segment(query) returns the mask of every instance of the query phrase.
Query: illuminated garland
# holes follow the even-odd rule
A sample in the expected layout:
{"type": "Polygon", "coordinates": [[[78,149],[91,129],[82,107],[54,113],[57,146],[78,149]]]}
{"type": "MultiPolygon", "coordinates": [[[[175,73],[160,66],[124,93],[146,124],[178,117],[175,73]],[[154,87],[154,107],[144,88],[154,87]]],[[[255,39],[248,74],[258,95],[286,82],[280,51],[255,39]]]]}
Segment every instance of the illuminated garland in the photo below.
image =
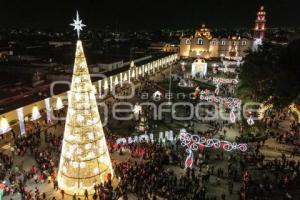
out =
{"type": "Polygon", "coordinates": [[[198,149],[202,150],[205,148],[224,149],[222,150],[229,151],[238,150],[244,152],[247,150],[247,144],[241,143],[239,144],[234,142],[232,143],[228,141],[216,139],[215,138],[211,139],[208,139],[204,137],[200,137],[199,135],[194,135],[187,133],[185,129],[181,129],[180,132],[179,138],[182,146],[187,147],[186,151],[188,155],[185,161],[185,168],[192,168],[194,159],[193,151],[200,150],[198,149]]]}
{"type": "Polygon", "coordinates": [[[195,85],[195,82],[189,80],[187,81],[183,79],[182,78],[178,84],[179,87],[187,87],[191,88],[195,87],[196,83],[195,85]]]}
{"type": "Polygon", "coordinates": [[[214,77],[213,80],[213,84],[217,85],[220,84],[218,85],[225,84],[237,84],[238,82],[238,80],[237,79],[233,79],[219,78],[214,77]]]}
{"type": "Polygon", "coordinates": [[[219,89],[219,84],[217,84],[216,87],[215,91],[214,91],[217,96],[219,93],[220,87],[219,89]]]}
{"type": "Polygon", "coordinates": [[[236,109],[232,108],[229,115],[230,117],[230,121],[231,123],[235,123],[236,121],[236,116],[234,112],[236,111],[234,110],[236,109]]]}
{"type": "Polygon", "coordinates": [[[250,116],[247,120],[248,125],[250,125],[250,126],[254,125],[254,121],[252,116],[250,116]]]}
{"type": "Polygon", "coordinates": [[[227,108],[232,108],[239,109],[241,106],[242,101],[240,99],[231,97],[226,97],[216,96],[212,94],[209,94],[204,91],[201,91],[200,94],[200,100],[205,100],[209,102],[220,103],[224,104],[225,105],[229,107],[227,108]]]}
{"type": "Polygon", "coordinates": [[[235,68],[229,68],[225,67],[225,68],[218,67],[217,70],[222,72],[227,73],[225,72],[235,73],[235,68]]]}
{"type": "Polygon", "coordinates": [[[221,58],[222,62],[222,64],[226,67],[232,65],[232,66],[236,65],[234,66],[239,66],[245,62],[241,60],[243,59],[239,57],[237,58],[230,57],[226,57],[224,58],[234,60],[236,61],[223,60],[223,58],[221,58]]]}

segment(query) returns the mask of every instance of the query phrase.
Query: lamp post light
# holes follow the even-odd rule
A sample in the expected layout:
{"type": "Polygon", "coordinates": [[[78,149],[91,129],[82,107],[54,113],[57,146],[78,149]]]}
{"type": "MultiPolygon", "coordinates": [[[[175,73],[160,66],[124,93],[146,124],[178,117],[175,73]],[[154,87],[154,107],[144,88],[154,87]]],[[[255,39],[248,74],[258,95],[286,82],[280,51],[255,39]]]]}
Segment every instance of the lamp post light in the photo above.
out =
{"type": "Polygon", "coordinates": [[[136,103],[133,109],[133,112],[135,116],[135,119],[138,120],[139,120],[139,117],[142,111],[142,107],[137,103],[137,105],[136,103]]]}
{"type": "Polygon", "coordinates": [[[64,106],[61,98],[59,97],[57,97],[56,101],[56,105],[54,109],[55,110],[59,110],[63,108],[64,108],[64,106]]]}
{"type": "Polygon", "coordinates": [[[41,115],[37,106],[35,106],[32,108],[32,112],[31,121],[34,121],[42,117],[41,116],[41,115]]]}
{"type": "Polygon", "coordinates": [[[8,132],[12,129],[11,128],[8,122],[8,121],[4,115],[1,119],[0,124],[0,135],[8,132]]]}

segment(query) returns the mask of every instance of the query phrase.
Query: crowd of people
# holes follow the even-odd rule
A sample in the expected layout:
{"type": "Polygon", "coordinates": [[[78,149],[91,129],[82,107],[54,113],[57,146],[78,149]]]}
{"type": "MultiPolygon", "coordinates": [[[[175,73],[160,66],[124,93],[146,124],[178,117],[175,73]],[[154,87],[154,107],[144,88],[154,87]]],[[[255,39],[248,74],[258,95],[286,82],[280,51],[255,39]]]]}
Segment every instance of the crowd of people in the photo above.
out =
{"type": "MultiPolygon", "coordinates": [[[[227,200],[235,197],[241,200],[295,199],[292,194],[300,183],[299,169],[300,171],[300,162],[290,159],[283,153],[280,158],[274,159],[267,158],[261,151],[262,146],[259,142],[246,153],[236,152],[226,152],[214,149],[204,149],[194,153],[194,168],[185,168],[186,149],[180,145],[180,140],[165,145],[159,142],[149,143],[144,142],[124,145],[116,145],[116,141],[119,136],[108,127],[104,128],[109,149],[111,153],[117,153],[121,156],[129,156],[123,161],[114,161],[113,165],[116,179],[118,179],[117,187],[113,187],[111,176],[105,183],[94,185],[94,191],[86,191],[83,196],[71,195],[72,200],[90,199],[97,200],[128,200],[134,195],[141,200],[157,200],[161,199],[176,200],[227,200]]],[[[0,180],[5,185],[4,194],[6,199],[12,199],[17,192],[22,200],[56,200],[66,198],[63,190],[59,191],[60,195],[47,194],[39,187],[44,184],[53,187],[53,191],[59,190],[56,178],[63,133],[55,129],[60,128],[65,124],[51,124],[51,130],[42,120],[27,124],[27,133],[22,136],[14,136],[12,149],[10,154],[0,153],[0,180]],[[24,160],[14,165],[14,158],[23,159],[26,155],[34,158],[35,164],[28,169],[24,169],[24,160]],[[34,189],[28,189],[30,185],[34,185],[34,189]],[[45,125],[49,128],[44,129],[45,125]]],[[[207,121],[212,129],[203,132],[199,131],[194,133],[205,137],[212,138],[218,133],[226,137],[226,131],[225,127],[229,129],[234,128],[239,129],[239,125],[232,125],[227,122],[207,121]]],[[[151,94],[160,89],[153,81],[145,80],[143,85],[136,91],[139,98],[145,93],[151,94]]],[[[281,133],[285,136],[277,141],[279,142],[291,136],[299,137],[299,125],[292,122],[288,133],[281,133]]],[[[265,122],[267,127],[278,127],[281,120],[287,119],[283,114],[275,117],[270,117],[265,122]]],[[[151,122],[152,111],[151,107],[145,107],[143,112],[151,122]]],[[[109,108],[119,100],[115,98],[109,98],[104,101],[109,108]]],[[[128,95],[130,91],[117,88],[117,94],[128,95]]],[[[45,113],[43,116],[46,120],[45,113]]]]}
{"type": "MultiPolygon", "coordinates": [[[[1,170],[1,175],[0,180],[3,180],[5,187],[3,188],[5,196],[12,196],[18,192],[22,200],[41,199],[46,199],[45,194],[41,194],[37,186],[34,191],[25,189],[28,184],[39,184],[55,182],[56,172],[56,168],[60,152],[62,139],[62,135],[56,135],[46,130],[48,129],[42,130],[42,121],[38,121],[36,122],[31,122],[27,124],[27,134],[21,135],[14,138],[14,145],[11,150],[10,155],[1,154],[0,160],[4,170],[1,170]],[[30,156],[34,158],[35,164],[30,167],[30,169],[24,169],[25,156],[30,156]],[[18,162],[13,165],[13,159],[18,157],[18,162]]],[[[54,125],[54,130],[57,125],[54,125]]]]}
{"type": "Polygon", "coordinates": [[[242,194],[249,199],[271,199],[277,196],[283,199],[297,199],[296,196],[291,195],[291,191],[297,191],[297,188],[300,183],[300,178],[299,174],[300,170],[300,160],[296,161],[292,159],[288,159],[286,155],[283,152],[280,158],[276,158],[273,160],[269,160],[262,154],[258,151],[261,146],[258,145],[256,150],[254,154],[249,155],[245,155],[241,162],[241,166],[247,166],[248,170],[244,173],[243,183],[242,194]],[[261,176],[256,176],[258,172],[261,176]]]}
{"type": "Polygon", "coordinates": [[[277,143],[290,144],[296,144],[298,141],[300,137],[300,124],[294,118],[292,113],[289,109],[277,110],[271,108],[271,109],[267,110],[263,119],[263,124],[264,122],[265,127],[269,132],[269,136],[276,138],[277,143]],[[285,128],[284,126],[284,130],[281,130],[279,126],[282,121],[289,121],[289,123],[285,128]]]}

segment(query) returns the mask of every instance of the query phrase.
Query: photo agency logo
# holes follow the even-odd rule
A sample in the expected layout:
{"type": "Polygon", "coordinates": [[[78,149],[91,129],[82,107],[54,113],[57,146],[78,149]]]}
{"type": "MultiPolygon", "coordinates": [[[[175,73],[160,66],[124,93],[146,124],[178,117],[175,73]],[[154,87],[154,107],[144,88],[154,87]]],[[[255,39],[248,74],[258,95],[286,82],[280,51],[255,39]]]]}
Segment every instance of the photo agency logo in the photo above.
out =
{"type": "MultiPolygon", "coordinates": [[[[102,80],[97,82],[93,84],[91,90],[85,90],[83,85],[79,85],[78,87],[74,85],[72,89],[72,81],[53,81],[50,86],[50,94],[54,99],[59,100],[62,105],[59,107],[63,107],[69,103],[66,102],[73,102],[73,106],[69,108],[75,110],[77,106],[88,103],[87,101],[92,101],[92,99],[86,98],[90,95],[94,95],[96,100],[97,105],[100,112],[103,124],[107,123],[108,113],[108,106],[105,102],[110,102],[111,99],[124,100],[132,99],[135,95],[136,88],[134,84],[129,81],[125,81],[119,84],[113,84],[112,77],[108,77],[103,74],[90,74],[91,79],[102,80]],[[56,91],[60,91],[58,89],[63,87],[66,87],[68,91],[66,92],[57,94],[56,91]],[[127,90],[123,90],[120,86],[123,86],[126,85],[127,90]]],[[[56,112],[52,112],[51,115],[52,120],[66,120],[66,117],[62,117],[56,112]]]]}
{"type": "Polygon", "coordinates": [[[154,120],[162,120],[166,118],[172,118],[173,120],[182,121],[198,120],[201,121],[211,121],[220,120],[227,121],[231,123],[235,123],[243,118],[252,120],[258,120],[259,118],[257,114],[260,109],[254,108],[261,104],[260,103],[250,102],[245,104],[240,108],[233,109],[229,109],[221,105],[216,105],[215,103],[207,102],[199,102],[195,104],[188,102],[174,102],[170,101],[157,103],[148,101],[147,102],[143,102],[137,105],[140,107],[139,111],[136,111],[136,106],[129,102],[117,102],[112,105],[112,115],[114,119],[126,121],[127,120],[138,120],[140,115],[143,113],[143,108],[146,108],[150,110],[152,115],[151,118],[154,120]]]}
{"type": "MultiPolygon", "coordinates": [[[[140,116],[144,114],[144,109],[150,109],[152,114],[151,118],[154,120],[162,120],[167,117],[171,118],[178,121],[201,120],[202,121],[225,120],[233,123],[242,119],[242,118],[254,120],[259,119],[259,109],[262,104],[255,102],[249,102],[242,104],[241,101],[235,98],[222,98],[224,97],[213,98],[210,96],[205,96],[195,97],[194,93],[173,93],[157,91],[152,93],[144,92],[137,92],[138,88],[131,81],[125,81],[119,84],[113,84],[113,80],[103,74],[91,74],[92,79],[102,80],[101,82],[97,81],[97,85],[94,84],[92,90],[85,93],[75,89],[71,90],[71,81],[53,81],[50,88],[50,94],[53,96],[59,96],[65,105],[69,102],[75,101],[74,107],[69,107],[69,109],[76,109],[76,105],[85,104],[87,100],[90,100],[84,96],[92,93],[95,97],[103,125],[106,125],[108,120],[108,116],[112,116],[116,120],[124,121],[133,120],[138,120],[140,116]],[[68,92],[59,95],[55,93],[55,88],[60,87],[65,84],[69,88],[68,92]],[[135,104],[130,102],[129,100],[134,98],[137,94],[142,102],[135,104]]],[[[65,117],[60,117],[56,112],[52,112],[52,120],[65,120],[65,117]]]]}

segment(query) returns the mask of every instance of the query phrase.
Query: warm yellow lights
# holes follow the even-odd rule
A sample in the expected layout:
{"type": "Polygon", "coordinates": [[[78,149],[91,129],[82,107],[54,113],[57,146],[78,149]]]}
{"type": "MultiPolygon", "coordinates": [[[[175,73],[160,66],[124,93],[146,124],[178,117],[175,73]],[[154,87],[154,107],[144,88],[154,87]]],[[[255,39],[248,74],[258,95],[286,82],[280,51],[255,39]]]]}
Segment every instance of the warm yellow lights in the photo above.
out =
{"type": "Polygon", "coordinates": [[[133,111],[135,114],[139,114],[142,110],[142,107],[138,104],[136,104],[133,109],[133,111]]]}
{"type": "Polygon", "coordinates": [[[132,73],[132,78],[135,78],[135,70],[133,70],[132,73]]]}
{"type": "Polygon", "coordinates": [[[127,74],[125,71],[123,78],[123,81],[128,81],[127,74]]]}
{"type": "Polygon", "coordinates": [[[115,77],[115,83],[113,84],[118,85],[119,84],[118,77],[115,77]]]}
{"type": "Polygon", "coordinates": [[[40,118],[41,118],[41,116],[39,110],[37,106],[35,106],[32,108],[32,112],[31,121],[34,121],[40,118]]]}
{"type": "Polygon", "coordinates": [[[273,105],[271,104],[262,104],[262,107],[261,105],[258,111],[258,118],[259,120],[263,119],[266,111],[273,107],[273,105]]]}
{"type": "Polygon", "coordinates": [[[57,97],[56,102],[55,110],[59,110],[63,108],[64,108],[64,106],[61,98],[59,97],[57,97]]]}
{"type": "Polygon", "coordinates": [[[95,95],[97,93],[97,89],[95,85],[93,85],[92,90],[95,95]]]}
{"type": "Polygon", "coordinates": [[[212,39],[212,36],[209,29],[207,28],[206,28],[205,24],[202,24],[202,27],[197,30],[196,29],[195,35],[196,37],[200,37],[203,36],[210,40],[212,39]]]}
{"type": "Polygon", "coordinates": [[[297,115],[298,121],[299,124],[300,122],[300,112],[294,103],[292,103],[289,107],[290,110],[297,115]]]}
{"type": "MultiPolygon", "coordinates": [[[[90,194],[94,192],[93,185],[103,182],[107,179],[108,174],[114,175],[109,154],[99,114],[95,94],[94,88],[91,82],[86,61],[83,50],[81,41],[77,41],[75,62],[70,93],[68,97],[68,109],[65,126],[63,142],[58,174],[57,178],[60,190],[61,188],[68,194],[72,195],[75,193],[78,195],[83,195],[86,188],[90,194]]],[[[104,81],[104,88],[108,87],[107,78],[104,81]]]]}
{"type": "MultiPolygon", "coordinates": [[[[261,105],[258,111],[258,119],[260,119],[260,120],[264,118],[265,112],[273,107],[273,105],[271,104],[262,104],[262,107],[261,105]]],[[[296,114],[298,119],[298,123],[300,123],[300,112],[296,105],[293,103],[291,104],[290,104],[288,108],[294,113],[296,114]]]]}
{"type": "Polygon", "coordinates": [[[4,116],[1,118],[0,125],[0,134],[3,134],[11,130],[10,126],[6,118],[4,116]]]}
{"type": "Polygon", "coordinates": [[[108,84],[108,80],[106,78],[104,81],[104,87],[103,85],[104,89],[105,90],[109,88],[108,84]]]}

